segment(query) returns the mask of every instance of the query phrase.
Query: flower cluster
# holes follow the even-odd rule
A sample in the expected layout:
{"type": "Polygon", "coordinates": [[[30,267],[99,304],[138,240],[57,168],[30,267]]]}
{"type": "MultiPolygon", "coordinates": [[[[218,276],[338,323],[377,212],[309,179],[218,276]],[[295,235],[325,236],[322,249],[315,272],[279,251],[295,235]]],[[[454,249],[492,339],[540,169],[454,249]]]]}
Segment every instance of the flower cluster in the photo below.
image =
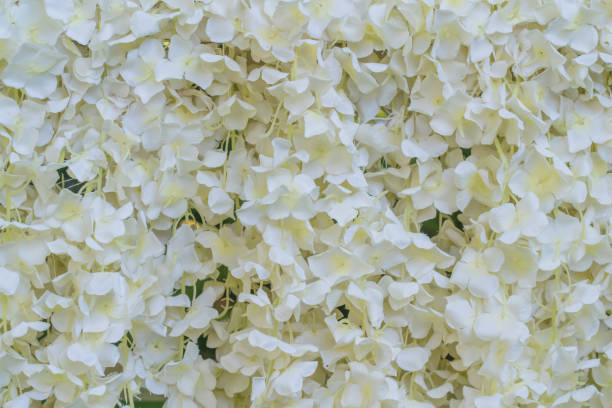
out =
{"type": "Polygon", "coordinates": [[[218,407],[394,407],[398,408],[609,407],[612,396],[612,19],[609,1],[526,0],[4,0],[0,5],[0,406],[10,408],[135,406],[140,399],[161,395],[167,408],[218,407]]]}

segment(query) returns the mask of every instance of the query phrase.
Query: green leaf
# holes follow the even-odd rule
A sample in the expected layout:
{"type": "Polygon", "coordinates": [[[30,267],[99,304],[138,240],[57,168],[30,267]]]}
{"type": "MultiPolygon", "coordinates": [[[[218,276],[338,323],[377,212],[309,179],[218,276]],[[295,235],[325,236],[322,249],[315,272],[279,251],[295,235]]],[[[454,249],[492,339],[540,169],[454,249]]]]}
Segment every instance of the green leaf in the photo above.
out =
{"type": "Polygon", "coordinates": [[[432,237],[438,234],[439,230],[439,220],[440,214],[438,211],[435,218],[430,219],[422,222],[421,225],[420,232],[424,233],[430,237],[432,237]]]}
{"type": "Polygon", "coordinates": [[[226,265],[220,265],[217,269],[217,270],[219,273],[218,278],[217,276],[217,281],[224,282],[227,280],[228,275],[229,271],[226,265]]]}
{"type": "Polygon", "coordinates": [[[58,175],[58,179],[56,183],[60,188],[64,188],[69,190],[74,193],[78,194],[85,185],[85,182],[81,182],[73,177],[68,173],[68,167],[63,167],[57,170],[58,175]]]}
{"type": "Polygon", "coordinates": [[[164,404],[164,401],[134,401],[135,408],[162,408],[164,404]]]}
{"type": "Polygon", "coordinates": [[[451,215],[451,219],[455,226],[462,231],[464,231],[464,227],[462,223],[458,218],[458,217],[461,213],[461,211],[456,211],[451,215]]]}
{"type": "Polygon", "coordinates": [[[200,335],[200,336],[197,340],[197,344],[199,349],[200,355],[203,359],[211,359],[216,361],[216,349],[214,349],[207,347],[207,340],[208,336],[200,335]]]}
{"type": "Polygon", "coordinates": [[[195,297],[194,294],[194,287],[193,285],[187,286],[185,288],[185,293],[188,297],[190,299],[194,299],[196,298],[202,293],[204,285],[207,281],[212,280],[211,278],[207,278],[202,280],[197,280],[195,286],[195,297]]]}

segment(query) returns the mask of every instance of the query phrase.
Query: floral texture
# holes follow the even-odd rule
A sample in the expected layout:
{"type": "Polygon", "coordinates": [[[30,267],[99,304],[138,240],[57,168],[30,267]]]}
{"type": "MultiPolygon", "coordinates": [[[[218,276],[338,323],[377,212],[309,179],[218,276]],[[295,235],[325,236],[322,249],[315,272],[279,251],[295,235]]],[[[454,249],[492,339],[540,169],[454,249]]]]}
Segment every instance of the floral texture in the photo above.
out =
{"type": "Polygon", "coordinates": [[[422,408],[611,407],[612,384],[612,2],[605,0],[0,0],[0,406],[7,408],[93,408],[137,407],[141,400],[160,398],[166,407],[422,408]]]}

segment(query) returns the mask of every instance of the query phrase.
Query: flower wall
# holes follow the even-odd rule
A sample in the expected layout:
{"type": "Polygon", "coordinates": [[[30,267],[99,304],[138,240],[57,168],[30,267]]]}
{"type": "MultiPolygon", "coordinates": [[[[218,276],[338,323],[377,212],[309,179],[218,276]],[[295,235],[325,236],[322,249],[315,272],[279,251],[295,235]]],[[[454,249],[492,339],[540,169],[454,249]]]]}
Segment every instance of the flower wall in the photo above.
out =
{"type": "Polygon", "coordinates": [[[609,407],[612,396],[612,231],[612,2],[601,0],[383,0],[3,0],[0,5],[0,398],[2,407],[135,407],[157,396],[169,408],[216,407],[385,408],[609,407]]]}

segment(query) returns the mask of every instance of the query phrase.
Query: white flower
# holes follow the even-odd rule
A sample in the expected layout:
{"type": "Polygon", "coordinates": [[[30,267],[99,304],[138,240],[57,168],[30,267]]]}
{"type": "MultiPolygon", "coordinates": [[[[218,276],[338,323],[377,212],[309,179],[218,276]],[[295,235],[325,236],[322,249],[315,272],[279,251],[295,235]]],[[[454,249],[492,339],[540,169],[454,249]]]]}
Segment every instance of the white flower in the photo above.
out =
{"type": "Polygon", "coordinates": [[[287,368],[277,377],[272,381],[272,388],[280,395],[287,396],[300,395],[302,390],[304,378],[312,375],[315,371],[319,363],[315,361],[296,361],[287,368]]]}
{"type": "Polygon", "coordinates": [[[548,222],[547,218],[544,213],[539,210],[539,202],[537,197],[534,193],[530,192],[515,205],[508,203],[492,209],[489,213],[489,223],[492,230],[501,235],[497,238],[502,242],[508,244],[513,244],[522,235],[528,237],[537,237],[541,230],[548,222]]]}
{"type": "Polygon", "coordinates": [[[354,254],[343,248],[333,248],[319,254],[308,258],[308,264],[313,275],[327,282],[330,286],[340,281],[351,279],[358,279],[363,276],[367,276],[375,271],[374,267],[366,263],[354,254]]]}
{"type": "Polygon", "coordinates": [[[501,199],[501,190],[489,180],[489,172],[485,169],[478,169],[471,161],[464,161],[455,167],[455,181],[457,188],[460,190],[456,198],[458,210],[464,210],[473,198],[485,205],[492,206],[501,199]]]}
{"type": "Polygon", "coordinates": [[[333,18],[340,18],[347,14],[349,9],[351,6],[349,2],[341,0],[314,0],[299,4],[299,9],[307,18],[308,23],[306,28],[309,35],[315,38],[321,38],[325,30],[333,18]]]}
{"type": "Polygon", "coordinates": [[[195,180],[182,176],[165,173],[162,177],[160,184],[153,181],[146,184],[142,190],[142,199],[144,204],[148,205],[148,216],[153,219],[157,218],[160,212],[171,218],[177,218],[187,210],[187,199],[195,195],[197,185],[195,180]]]}
{"type": "Polygon", "coordinates": [[[454,58],[457,54],[462,41],[467,38],[466,33],[461,27],[452,12],[445,10],[437,10],[435,18],[435,22],[433,28],[437,34],[432,47],[432,55],[438,59],[445,60],[454,58]]]}
{"type": "Polygon", "coordinates": [[[232,269],[239,266],[239,254],[242,253],[244,254],[247,250],[244,240],[237,236],[231,229],[224,225],[216,234],[211,231],[198,231],[196,239],[200,244],[206,248],[210,248],[212,252],[212,256],[214,261],[220,264],[226,265],[228,268],[232,269]]]}
{"type": "Polygon", "coordinates": [[[507,302],[505,300],[501,304],[492,298],[488,302],[486,311],[480,314],[475,318],[473,328],[475,335],[482,340],[489,341],[498,338],[508,342],[525,342],[529,336],[529,330],[524,323],[531,317],[530,305],[523,296],[514,295],[509,298],[507,302]]]}
{"type": "Polygon", "coordinates": [[[357,362],[349,362],[350,376],[346,373],[342,382],[345,384],[339,399],[340,406],[344,408],[360,407],[363,403],[370,405],[379,403],[383,400],[391,396],[388,392],[389,386],[383,373],[365,364],[357,362]]]}
{"type": "Polygon", "coordinates": [[[94,218],[94,238],[99,242],[104,244],[109,242],[125,233],[125,227],[122,221],[131,215],[133,208],[132,204],[128,203],[118,209],[113,208],[110,204],[98,197],[96,197],[91,205],[94,218]]]}
{"type": "Polygon", "coordinates": [[[611,138],[612,134],[609,121],[604,120],[605,114],[601,105],[590,103],[579,102],[574,103],[564,102],[563,118],[565,126],[567,130],[567,139],[568,149],[571,154],[589,148],[593,142],[600,143],[605,142],[611,138]]]}
{"type": "Polygon", "coordinates": [[[6,86],[17,88],[23,88],[29,96],[43,99],[48,97],[56,90],[57,84],[57,75],[61,74],[67,61],[66,57],[53,49],[43,45],[37,45],[30,43],[23,43],[19,49],[16,55],[12,58],[0,77],[6,86]]]}
{"type": "Polygon", "coordinates": [[[546,69],[554,69],[565,62],[566,58],[562,54],[557,51],[557,47],[546,40],[545,36],[540,30],[530,30],[522,33],[521,38],[527,51],[521,56],[517,62],[519,74],[526,78],[531,76],[539,70],[546,69]]]}
{"type": "Polygon", "coordinates": [[[162,58],[164,53],[157,59],[155,67],[155,80],[160,81],[171,78],[178,79],[184,78],[198,85],[203,89],[207,89],[211,84],[213,80],[213,75],[206,68],[197,54],[206,50],[205,48],[196,45],[192,42],[184,39],[177,35],[171,38],[168,54],[168,60],[162,58]]]}
{"type": "Polygon", "coordinates": [[[451,277],[451,282],[468,289],[474,296],[487,298],[493,295],[497,292],[499,284],[498,278],[494,273],[499,271],[504,260],[504,255],[502,251],[497,248],[493,247],[480,252],[470,248],[466,248],[461,258],[454,267],[451,277]]]}
{"type": "Polygon", "coordinates": [[[123,117],[123,125],[125,130],[137,136],[145,150],[152,150],[157,149],[161,146],[162,138],[162,125],[161,121],[165,107],[166,99],[163,94],[156,94],[145,104],[134,102],[128,107],[127,111],[123,117]]]}
{"type": "Polygon", "coordinates": [[[610,291],[612,264],[612,133],[611,16],[606,2],[562,0],[404,0],[199,1],[183,0],[23,0],[0,5],[0,394],[2,407],[57,406],[128,407],[157,394],[168,408],[227,407],[335,407],[482,408],[528,406],[608,407],[612,397],[610,291]]]}
{"type": "MultiPolygon", "coordinates": [[[[54,46],[63,30],[62,24],[52,19],[54,17],[47,12],[45,14],[45,9],[39,4],[32,2],[16,3],[12,11],[12,20],[19,23],[15,25],[19,36],[29,42],[49,45],[54,46]]],[[[3,22],[8,29],[12,24],[8,19],[3,22]]]]}
{"type": "Polygon", "coordinates": [[[223,123],[227,130],[243,130],[247,125],[249,119],[256,115],[256,111],[255,107],[245,102],[233,95],[218,105],[218,112],[223,118],[223,123]]]}
{"type": "Polygon", "coordinates": [[[546,36],[549,41],[556,46],[560,47],[568,45],[575,50],[583,53],[587,53],[597,46],[598,38],[598,32],[592,25],[583,23],[584,19],[590,14],[588,11],[576,4],[572,4],[568,2],[563,2],[563,7],[560,9],[562,17],[554,20],[549,25],[546,31],[546,36]]]}
{"type": "Polygon", "coordinates": [[[413,295],[417,294],[419,290],[419,285],[414,282],[398,282],[396,281],[389,284],[386,288],[389,294],[388,300],[390,305],[393,310],[399,310],[403,307],[411,302],[413,295]]]}
{"type": "Polygon", "coordinates": [[[532,288],[536,286],[536,282],[538,270],[538,253],[533,249],[514,244],[512,245],[500,245],[499,247],[504,253],[504,262],[500,270],[500,275],[505,283],[511,284],[516,282],[520,288],[532,288]]]}
{"type": "Polygon", "coordinates": [[[451,327],[461,332],[465,332],[469,333],[472,329],[476,315],[472,302],[457,293],[448,297],[445,312],[445,319],[447,324],[451,327]]]}
{"type": "Polygon", "coordinates": [[[91,340],[82,340],[81,342],[71,344],[66,348],[65,355],[69,362],[77,365],[94,368],[98,375],[102,375],[105,368],[114,366],[119,359],[119,353],[117,349],[114,345],[102,341],[99,337],[97,338],[90,335],[91,340]]]}
{"type": "Polygon", "coordinates": [[[383,291],[374,282],[367,282],[363,288],[358,286],[353,282],[349,282],[348,289],[345,296],[355,305],[355,311],[360,310],[364,315],[367,314],[370,322],[374,328],[379,328],[384,321],[383,306],[383,291]]]}
{"type": "Polygon", "coordinates": [[[482,136],[482,132],[477,123],[467,118],[467,111],[472,109],[470,108],[471,101],[469,97],[462,93],[456,93],[445,101],[443,105],[435,112],[429,124],[434,131],[443,136],[450,136],[457,132],[457,138],[458,144],[462,147],[468,148],[479,142],[482,136]]]}
{"type": "Polygon", "coordinates": [[[270,91],[273,95],[282,100],[282,106],[286,109],[293,115],[300,115],[314,103],[315,99],[312,92],[309,88],[309,81],[307,77],[295,80],[282,82],[269,88],[270,91]]]}
{"type": "Polygon", "coordinates": [[[224,290],[220,285],[211,284],[205,286],[202,293],[195,300],[192,304],[187,314],[173,326],[169,334],[172,337],[181,335],[187,330],[191,328],[198,329],[202,329],[209,325],[212,319],[216,318],[219,314],[217,310],[213,307],[214,303],[224,290]]]}
{"type": "Polygon", "coordinates": [[[51,207],[46,208],[48,217],[47,224],[52,227],[59,227],[66,235],[67,239],[78,242],[83,242],[93,231],[93,220],[87,206],[93,201],[94,197],[89,195],[82,199],[78,195],[73,193],[66,189],[62,189],[55,202],[51,207]]]}
{"type": "Polygon", "coordinates": [[[538,242],[542,243],[540,260],[538,265],[540,269],[548,270],[552,270],[560,266],[561,262],[566,262],[569,255],[569,250],[572,243],[580,238],[582,227],[580,220],[560,212],[554,220],[547,225],[537,238],[538,242]]]}
{"type": "Polygon", "coordinates": [[[164,383],[169,385],[174,391],[170,393],[168,402],[169,406],[186,407],[209,406],[216,407],[216,398],[212,391],[215,387],[216,381],[214,374],[213,367],[209,362],[211,360],[204,361],[198,354],[198,346],[192,342],[189,342],[186,347],[184,356],[180,361],[172,362],[167,364],[160,376],[160,380],[164,383]]]}
{"type": "Polygon", "coordinates": [[[547,213],[554,207],[555,197],[560,196],[571,186],[566,181],[562,174],[543,157],[534,152],[529,155],[524,164],[517,169],[512,176],[508,184],[512,192],[522,198],[531,192],[537,196],[540,203],[540,207],[543,212],[547,213]]]}
{"type": "Polygon", "coordinates": [[[8,136],[12,141],[13,150],[19,154],[28,156],[32,154],[35,148],[41,144],[41,137],[47,130],[43,128],[45,116],[45,110],[43,105],[29,100],[24,101],[20,108],[15,101],[6,97],[0,97],[0,124],[4,126],[11,131],[12,135],[8,136]]]}
{"type": "Polygon", "coordinates": [[[160,42],[153,39],[146,39],[137,50],[133,50],[128,53],[126,61],[120,71],[122,76],[128,84],[134,87],[135,94],[139,96],[142,102],[146,104],[156,94],[162,91],[164,88],[155,75],[155,70],[165,53],[160,42]]]}

